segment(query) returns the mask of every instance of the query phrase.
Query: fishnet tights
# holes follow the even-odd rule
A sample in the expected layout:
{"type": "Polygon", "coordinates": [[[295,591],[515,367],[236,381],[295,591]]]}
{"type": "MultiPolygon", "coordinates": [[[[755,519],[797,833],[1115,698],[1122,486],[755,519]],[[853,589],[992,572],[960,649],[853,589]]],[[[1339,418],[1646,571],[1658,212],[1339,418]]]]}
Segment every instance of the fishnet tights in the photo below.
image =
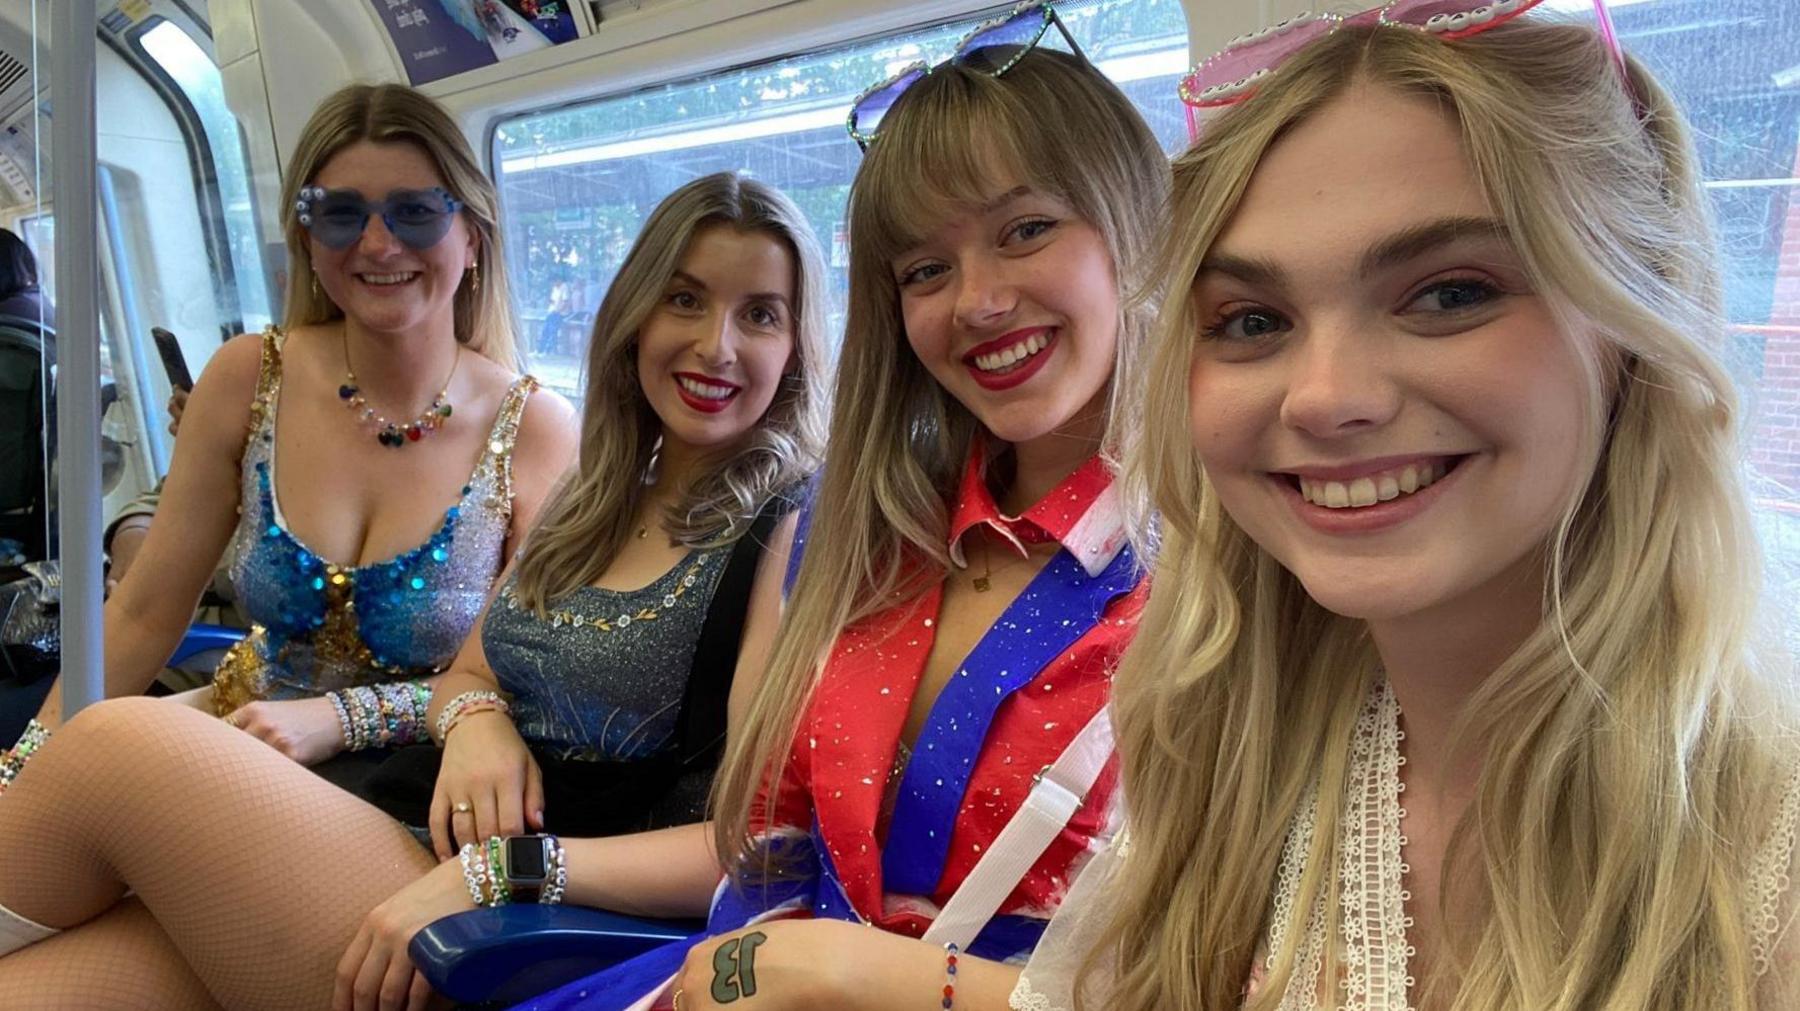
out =
{"type": "Polygon", "coordinates": [[[401,825],[256,740],[195,709],[134,697],[100,703],[57,732],[0,799],[0,904],[46,926],[76,928],[0,960],[0,995],[32,994],[32,1006],[109,1007],[99,995],[134,995],[128,1006],[186,1008],[217,1004],[234,1010],[329,1007],[334,969],[370,909],[433,867],[434,860],[401,825]],[[119,903],[128,888],[136,899],[119,903]]]}

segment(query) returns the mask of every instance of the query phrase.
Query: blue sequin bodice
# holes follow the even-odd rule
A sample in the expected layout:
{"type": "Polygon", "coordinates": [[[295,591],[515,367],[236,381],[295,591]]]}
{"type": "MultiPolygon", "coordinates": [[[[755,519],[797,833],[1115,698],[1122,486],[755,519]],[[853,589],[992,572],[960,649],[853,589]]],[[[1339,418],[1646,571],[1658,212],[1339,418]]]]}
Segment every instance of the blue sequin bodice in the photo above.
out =
{"type": "Polygon", "coordinates": [[[413,677],[439,670],[453,657],[472,628],[500,566],[511,517],[510,455],[523,405],[536,383],[527,376],[516,382],[504,400],[482,454],[458,500],[448,507],[437,530],[421,545],[387,560],[363,566],[336,565],[319,556],[290,532],[281,513],[275,482],[274,431],[280,381],[279,335],[265,337],[263,370],[240,475],[240,516],[229,573],[241,606],[254,624],[251,635],[222,662],[215,678],[215,693],[222,712],[253,698],[300,698],[355,685],[413,677]]]}

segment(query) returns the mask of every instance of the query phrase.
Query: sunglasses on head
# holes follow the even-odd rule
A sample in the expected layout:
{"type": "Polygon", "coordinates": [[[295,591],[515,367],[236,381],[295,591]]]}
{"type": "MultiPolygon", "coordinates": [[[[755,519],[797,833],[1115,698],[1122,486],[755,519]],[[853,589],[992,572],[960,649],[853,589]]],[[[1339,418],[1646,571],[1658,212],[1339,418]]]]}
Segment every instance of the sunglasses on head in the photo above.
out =
{"type": "Polygon", "coordinates": [[[918,60],[861,93],[853,104],[847,120],[848,133],[865,151],[877,135],[881,121],[906,90],[939,67],[952,64],[973,67],[996,77],[1004,75],[1040,42],[1050,27],[1054,26],[1077,56],[1086,58],[1051,3],[1044,0],[1031,0],[1018,6],[1009,14],[980,24],[964,36],[949,59],[935,66],[918,60]]]}
{"type": "Polygon", "coordinates": [[[390,233],[411,249],[422,250],[432,247],[444,238],[461,203],[442,188],[393,190],[382,200],[371,201],[355,190],[327,189],[308,185],[299,191],[296,207],[299,224],[324,246],[341,251],[357,242],[372,216],[379,216],[390,233]]]}
{"type": "MultiPolygon", "coordinates": [[[[1496,0],[1481,4],[1468,0],[1397,0],[1351,15],[1305,13],[1232,40],[1226,47],[1195,66],[1179,83],[1180,98],[1187,104],[1190,135],[1197,136],[1197,119],[1192,109],[1222,107],[1246,100],[1262,81],[1293,55],[1346,25],[1375,24],[1426,33],[1450,41],[1466,39],[1517,17],[1540,4],[1543,0],[1496,0]]],[[[1623,79],[1626,63],[1604,0],[1593,0],[1598,28],[1623,79]]]]}

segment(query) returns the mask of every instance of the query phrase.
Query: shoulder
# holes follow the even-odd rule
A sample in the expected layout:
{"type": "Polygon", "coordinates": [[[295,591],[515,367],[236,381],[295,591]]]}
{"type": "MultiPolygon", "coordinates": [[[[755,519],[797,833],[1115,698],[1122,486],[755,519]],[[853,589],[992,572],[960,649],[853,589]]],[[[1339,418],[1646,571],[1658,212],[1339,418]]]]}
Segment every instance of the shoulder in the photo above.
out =
{"type": "Polygon", "coordinates": [[[211,355],[197,383],[197,387],[212,379],[214,387],[232,387],[248,382],[252,391],[261,367],[265,335],[261,333],[244,333],[230,339],[211,355]]]}
{"type": "Polygon", "coordinates": [[[551,479],[555,477],[575,461],[580,441],[580,416],[568,399],[558,393],[539,386],[527,396],[520,417],[514,452],[515,464],[530,468],[546,468],[551,479]]]}
{"type": "Polygon", "coordinates": [[[241,435],[243,428],[249,422],[252,403],[256,397],[263,360],[264,334],[243,334],[229,340],[212,354],[197,380],[183,415],[182,431],[203,431],[241,435]]]}

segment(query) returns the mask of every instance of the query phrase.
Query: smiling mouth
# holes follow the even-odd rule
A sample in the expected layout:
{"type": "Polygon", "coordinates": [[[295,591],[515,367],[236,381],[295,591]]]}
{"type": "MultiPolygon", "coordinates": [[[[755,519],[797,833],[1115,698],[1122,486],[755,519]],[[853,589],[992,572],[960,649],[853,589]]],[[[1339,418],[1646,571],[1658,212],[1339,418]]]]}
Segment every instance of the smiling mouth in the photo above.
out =
{"type": "Polygon", "coordinates": [[[1417,461],[1349,479],[1320,479],[1289,473],[1275,474],[1294,488],[1306,502],[1329,510],[1356,510],[1410,496],[1429,487],[1456,469],[1469,455],[1464,454],[1417,461]]]}
{"type": "Polygon", "coordinates": [[[984,373],[992,375],[1004,375],[1022,368],[1034,357],[1046,349],[1051,341],[1050,330],[1038,330],[1010,344],[979,354],[972,352],[964,357],[964,361],[984,373]]]}
{"type": "Polygon", "coordinates": [[[687,374],[680,374],[675,377],[679,385],[684,391],[701,400],[722,402],[730,399],[739,392],[739,388],[733,385],[720,382],[706,380],[687,374]]]}
{"type": "Polygon", "coordinates": [[[381,287],[389,287],[405,284],[410,282],[419,276],[419,272],[414,271],[389,273],[359,273],[355,275],[359,281],[370,286],[381,287]]]}

